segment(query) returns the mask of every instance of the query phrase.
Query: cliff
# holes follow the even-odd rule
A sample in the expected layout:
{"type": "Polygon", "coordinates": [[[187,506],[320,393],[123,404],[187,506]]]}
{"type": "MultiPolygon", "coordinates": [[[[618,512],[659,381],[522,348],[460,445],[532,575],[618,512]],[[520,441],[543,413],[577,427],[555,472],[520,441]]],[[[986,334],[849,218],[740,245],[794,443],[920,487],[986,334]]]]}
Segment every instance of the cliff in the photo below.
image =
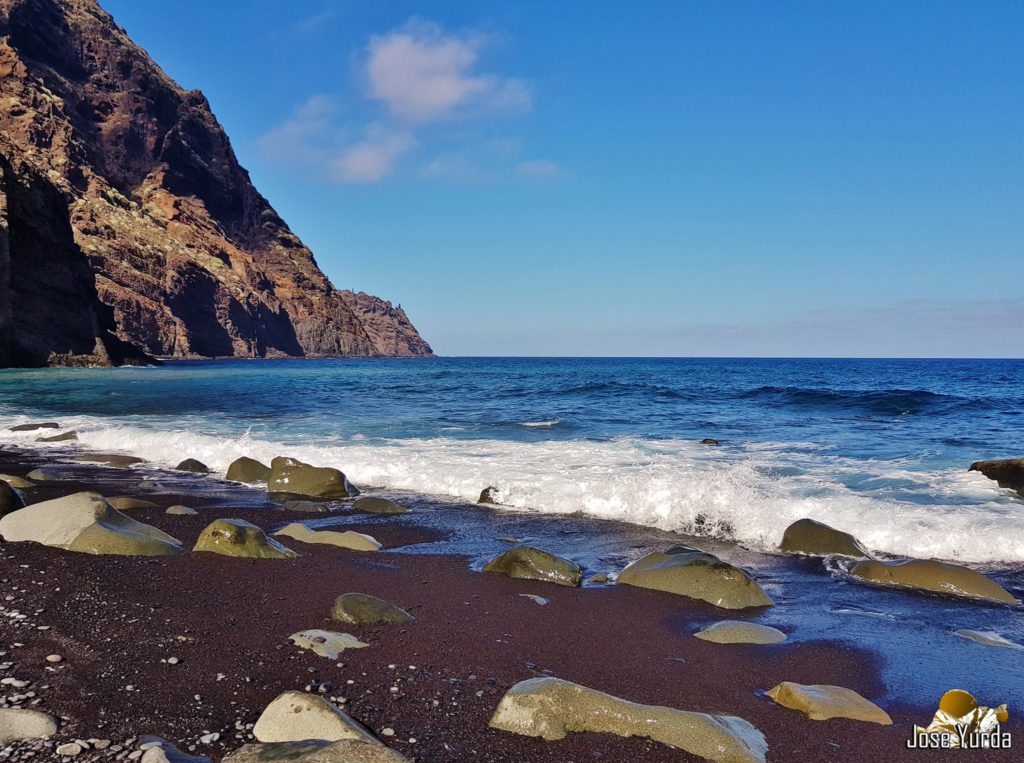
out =
{"type": "Polygon", "coordinates": [[[184,91],[157,66],[93,0],[0,0],[0,168],[4,173],[0,229],[0,363],[20,365],[67,362],[121,362],[145,356],[332,356],[427,355],[431,352],[403,311],[378,298],[335,290],[308,249],[253,186],[201,91],[184,91]]]}

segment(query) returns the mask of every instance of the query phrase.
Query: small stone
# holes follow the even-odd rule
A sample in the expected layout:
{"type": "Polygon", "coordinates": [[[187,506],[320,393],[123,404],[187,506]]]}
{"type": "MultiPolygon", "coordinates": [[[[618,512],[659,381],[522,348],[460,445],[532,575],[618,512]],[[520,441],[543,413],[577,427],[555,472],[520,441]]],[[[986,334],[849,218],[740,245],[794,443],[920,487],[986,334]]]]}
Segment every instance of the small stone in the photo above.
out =
{"type": "Polygon", "coordinates": [[[385,727],[381,732],[382,736],[391,737],[395,736],[395,730],[389,727],[385,727]]]}
{"type": "Polygon", "coordinates": [[[216,743],[220,738],[220,734],[215,732],[211,733],[205,734],[199,738],[199,742],[206,745],[216,743]]]}
{"type": "Polygon", "coordinates": [[[69,743],[58,746],[55,751],[59,755],[71,757],[76,756],[82,752],[83,748],[77,743],[69,743]]]}
{"type": "Polygon", "coordinates": [[[58,654],[51,654],[45,658],[48,663],[52,663],[54,664],[59,663],[63,661],[63,657],[58,654]]]}
{"type": "Polygon", "coordinates": [[[167,659],[167,663],[171,665],[175,665],[179,664],[180,660],[179,658],[175,657],[170,657],[168,658],[167,659]]]}

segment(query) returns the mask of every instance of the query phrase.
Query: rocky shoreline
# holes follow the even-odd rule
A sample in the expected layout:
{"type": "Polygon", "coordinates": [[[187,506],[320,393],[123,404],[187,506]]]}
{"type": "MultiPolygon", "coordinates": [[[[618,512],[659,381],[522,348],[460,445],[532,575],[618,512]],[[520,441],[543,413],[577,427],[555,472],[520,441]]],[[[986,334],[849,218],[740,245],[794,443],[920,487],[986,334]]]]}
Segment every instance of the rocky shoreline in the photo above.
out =
{"type": "MultiPolygon", "coordinates": [[[[742,621],[770,600],[750,578],[736,577],[742,610],[730,611],[674,592],[666,585],[576,585],[587,573],[521,550],[493,561],[497,575],[473,572],[464,556],[402,553],[402,547],[438,538],[437,528],[415,522],[421,503],[406,500],[401,522],[390,520],[397,503],[371,494],[351,502],[356,489],[327,469],[301,488],[308,498],[326,485],[330,498],[305,500],[219,479],[200,470],[174,471],[108,457],[105,464],[73,460],[73,451],[48,453],[0,449],[0,474],[59,477],[19,488],[30,505],[86,491],[117,498],[124,514],[181,542],[181,552],[162,556],[96,556],[28,542],[4,542],[0,642],[4,691],[0,709],[27,708],[52,715],[57,731],[47,739],[15,741],[0,752],[0,760],[190,760],[167,754],[156,736],[199,760],[261,760],[254,727],[270,705],[287,692],[298,692],[340,708],[376,741],[357,752],[309,748],[303,760],[391,760],[384,747],[407,759],[429,761],[698,760],[709,717],[733,717],[764,737],[767,760],[916,760],[905,743],[935,708],[900,705],[887,699],[876,655],[843,642],[785,642],[785,632],[742,621]],[[219,520],[232,520],[223,539],[245,526],[243,543],[276,544],[297,554],[292,558],[248,558],[190,550],[219,520]],[[849,690],[866,703],[864,720],[813,720],[800,688],[821,685],[849,690]],[[324,505],[346,513],[345,533],[360,551],[333,537],[306,543],[301,532],[275,533],[297,521],[324,520],[324,505]],[[597,727],[579,709],[595,707],[659,718],[666,731],[635,737],[629,724],[597,727]],[[341,613],[366,612],[366,601],[342,597],[353,592],[380,599],[410,619],[368,623],[341,613]],[[544,728],[557,730],[532,737],[514,731],[523,721],[521,706],[535,707],[549,702],[544,728]],[[709,615],[728,622],[702,630],[699,638],[680,632],[681,621],[707,622],[709,615]],[[689,724],[699,730],[684,738],[673,735],[689,724]],[[536,569],[548,569],[546,581],[530,578],[536,569]],[[352,639],[338,643],[329,635],[340,632],[352,639]]],[[[712,555],[672,549],[634,569],[633,575],[672,573],[682,561],[716,564],[712,555]]],[[[744,725],[739,752],[718,749],[722,760],[758,760],[764,753],[744,725]]],[[[1006,750],[987,752],[987,760],[1012,760],[1006,750]]],[[[821,542],[820,532],[811,527],[801,542],[821,542]]],[[[1020,735],[1021,723],[1013,717],[1005,728],[1020,735]]]]}

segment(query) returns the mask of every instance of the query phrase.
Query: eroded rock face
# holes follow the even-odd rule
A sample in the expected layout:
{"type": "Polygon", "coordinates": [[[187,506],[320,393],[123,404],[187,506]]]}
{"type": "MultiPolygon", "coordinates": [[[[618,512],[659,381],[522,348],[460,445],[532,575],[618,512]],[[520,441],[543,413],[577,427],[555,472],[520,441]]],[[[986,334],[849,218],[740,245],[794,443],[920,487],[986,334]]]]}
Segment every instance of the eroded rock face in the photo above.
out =
{"type": "Polygon", "coordinates": [[[767,695],[782,706],[803,712],[814,720],[826,720],[834,718],[845,718],[891,726],[892,720],[885,711],[856,692],[848,688],[828,685],[803,685],[791,682],[782,682],[768,691],[767,695]]]}
{"type": "Polygon", "coordinates": [[[407,513],[407,509],[399,504],[387,499],[373,496],[364,496],[355,500],[352,505],[352,508],[359,511],[381,514],[402,514],[407,513]]]}
{"type": "Polygon", "coordinates": [[[841,555],[865,559],[868,555],[853,535],[836,529],[812,519],[806,518],[798,520],[787,527],[779,547],[783,552],[820,556],[841,555]]]}
{"type": "Polygon", "coordinates": [[[957,597],[981,599],[1010,604],[1020,604],[1018,600],[1001,586],[975,570],[959,565],[931,560],[920,560],[914,559],[901,562],[863,561],[854,565],[850,571],[853,576],[875,584],[937,593],[957,597]]]}
{"type": "Polygon", "coordinates": [[[0,0],[0,166],[6,198],[0,260],[0,337],[0,364],[120,363],[128,353],[178,356],[359,355],[422,355],[431,353],[402,310],[376,298],[334,290],[309,251],[253,186],[201,91],[184,91],[157,66],[93,0],[0,0]],[[14,301],[2,291],[13,280],[14,301]]]}
{"type": "Polygon", "coordinates": [[[326,530],[319,531],[311,529],[300,523],[291,523],[275,533],[276,536],[288,537],[305,543],[330,545],[360,551],[378,551],[381,547],[381,543],[369,535],[352,531],[346,531],[342,532],[326,530]]]}
{"type": "Polygon", "coordinates": [[[330,618],[335,621],[353,624],[402,624],[415,622],[415,617],[404,610],[384,600],[362,593],[350,592],[337,597],[330,613],[330,618]]]}
{"type": "Polygon", "coordinates": [[[626,737],[645,737],[707,759],[724,763],[763,763],[768,747],[763,734],[748,722],[738,717],[684,711],[666,707],[644,705],[627,701],[590,688],[559,679],[545,677],[523,681],[513,686],[502,699],[489,724],[492,728],[553,741],[563,739],[570,732],[609,733],[626,737]]]}
{"type": "Polygon", "coordinates": [[[230,464],[226,474],[226,480],[248,483],[265,483],[269,481],[272,472],[270,467],[254,459],[246,457],[241,457],[230,464]]]}
{"type": "Polygon", "coordinates": [[[408,763],[409,759],[380,744],[356,739],[349,739],[333,742],[311,741],[265,744],[248,744],[224,758],[225,763],[408,763]]]}
{"type": "Polygon", "coordinates": [[[337,741],[347,739],[355,739],[380,745],[379,741],[362,726],[337,707],[317,695],[296,691],[286,691],[278,696],[267,706],[255,725],[253,735],[261,742],[293,742],[309,740],[337,741]]]}
{"type": "Polygon", "coordinates": [[[301,495],[322,498],[345,498],[358,495],[359,491],[351,484],[340,470],[329,467],[315,467],[293,458],[277,457],[272,460],[270,478],[268,484],[268,492],[301,495]]]}
{"type": "Polygon", "coordinates": [[[773,627],[741,621],[719,621],[695,633],[695,637],[703,640],[721,644],[772,644],[781,643],[786,640],[786,635],[781,631],[773,627]]]}
{"type": "Polygon", "coordinates": [[[977,471],[998,483],[1000,487],[1015,490],[1020,496],[1024,498],[1024,459],[1004,459],[998,460],[977,461],[971,464],[969,471],[977,471]]]}
{"type": "Polygon", "coordinates": [[[0,520],[0,533],[8,542],[33,541],[45,545],[83,553],[140,556],[174,555],[182,552],[180,542],[156,528],[138,522],[112,508],[102,496],[93,492],[83,492],[33,505],[7,515],[0,520]]]}
{"type": "Polygon", "coordinates": [[[486,562],[482,571],[503,574],[513,578],[542,581],[567,586],[580,586],[582,578],[582,569],[572,561],[529,546],[517,546],[486,562]]]}
{"type": "Polygon", "coordinates": [[[756,582],[745,571],[728,563],[709,553],[684,545],[677,545],[664,552],[654,552],[628,565],[618,576],[617,583],[665,591],[701,600],[726,609],[740,609],[749,607],[770,606],[773,602],[756,582]]]}
{"type": "Polygon", "coordinates": [[[193,550],[197,552],[208,552],[235,557],[267,559],[287,559],[297,557],[296,553],[275,540],[268,538],[261,528],[242,519],[218,519],[207,526],[200,535],[193,550]]]}

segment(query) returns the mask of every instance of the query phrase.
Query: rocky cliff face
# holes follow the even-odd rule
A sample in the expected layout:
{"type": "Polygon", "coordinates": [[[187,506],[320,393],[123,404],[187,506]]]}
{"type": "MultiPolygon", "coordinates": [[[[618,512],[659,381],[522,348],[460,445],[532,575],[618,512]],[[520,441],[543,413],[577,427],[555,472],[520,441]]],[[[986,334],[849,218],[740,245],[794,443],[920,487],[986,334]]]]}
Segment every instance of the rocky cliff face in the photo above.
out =
{"type": "Polygon", "coordinates": [[[43,362],[120,360],[145,353],[166,356],[428,355],[431,351],[402,310],[372,296],[335,290],[309,251],[252,185],[202,93],[178,88],[93,0],[0,0],[0,160],[7,200],[0,217],[0,363],[37,365],[43,362]],[[43,251],[62,262],[60,279],[34,264],[43,251]],[[52,324],[52,332],[40,332],[39,323],[52,324]]]}

